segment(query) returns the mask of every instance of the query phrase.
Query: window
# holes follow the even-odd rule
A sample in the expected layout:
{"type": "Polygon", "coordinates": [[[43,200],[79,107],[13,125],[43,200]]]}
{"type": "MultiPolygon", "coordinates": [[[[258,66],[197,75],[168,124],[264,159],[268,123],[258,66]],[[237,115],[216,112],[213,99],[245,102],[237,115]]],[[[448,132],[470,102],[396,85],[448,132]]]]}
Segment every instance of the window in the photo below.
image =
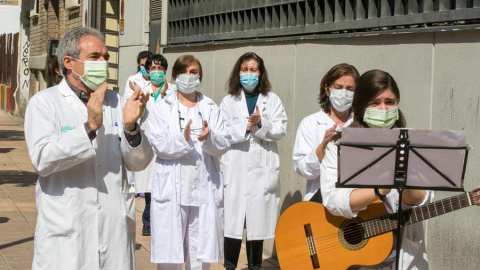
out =
{"type": "Polygon", "coordinates": [[[76,8],[80,6],[79,4],[79,0],[65,0],[65,9],[69,9],[76,8]]]}
{"type": "Polygon", "coordinates": [[[152,20],[157,19],[161,19],[162,7],[162,0],[151,0],[150,3],[150,16],[152,20]]]}
{"type": "Polygon", "coordinates": [[[31,0],[30,3],[30,17],[38,17],[39,15],[39,0],[31,0]]]}
{"type": "Polygon", "coordinates": [[[168,45],[236,40],[247,40],[278,37],[290,37],[322,34],[327,35],[342,33],[352,33],[396,29],[413,28],[475,23],[480,17],[476,1],[456,1],[434,0],[430,1],[406,0],[295,0],[168,0],[168,45]]]}

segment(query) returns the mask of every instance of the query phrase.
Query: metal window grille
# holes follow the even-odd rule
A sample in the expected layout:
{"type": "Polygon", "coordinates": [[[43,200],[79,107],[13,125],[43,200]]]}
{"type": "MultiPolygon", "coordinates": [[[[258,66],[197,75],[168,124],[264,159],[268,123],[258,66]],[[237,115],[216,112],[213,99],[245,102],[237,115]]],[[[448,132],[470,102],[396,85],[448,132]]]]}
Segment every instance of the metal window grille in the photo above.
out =
{"type": "Polygon", "coordinates": [[[315,34],[341,33],[382,30],[409,27],[428,27],[439,25],[474,23],[480,23],[480,0],[169,0],[168,19],[168,45],[220,41],[308,35],[315,34]]]}
{"type": "Polygon", "coordinates": [[[151,0],[150,3],[150,15],[152,20],[157,19],[161,19],[162,11],[162,0],[151,0]]]}

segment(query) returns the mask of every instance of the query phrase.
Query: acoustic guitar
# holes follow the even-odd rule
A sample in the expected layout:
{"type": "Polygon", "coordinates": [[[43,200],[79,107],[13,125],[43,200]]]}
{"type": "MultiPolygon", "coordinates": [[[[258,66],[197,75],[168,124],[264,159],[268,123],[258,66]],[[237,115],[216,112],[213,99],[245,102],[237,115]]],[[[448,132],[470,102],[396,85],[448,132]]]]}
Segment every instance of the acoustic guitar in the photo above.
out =
{"type": "MultiPolygon", "coordinates": [[[[278,259],[282,270],[335,269],[346,269],[353,265],[364,266],[376,265],[384,261],[392,251],[393,245],[393,230],[397,228],[397,214],[387,214],[383,204],[378,201],[368,206],[366,210],[360,212],[356,218],[348,219],[330,214],[321,203],[309,202],[300,202],[291,206],[281,215],[276,226],[275,241],[278,259]]],[[[447,198],[428,204],[403,211],[401,225],[408,225],[428,219],[473,205],[480,205],[480,197],[478,193],[480,187],[470,192],[447,198]]]]}

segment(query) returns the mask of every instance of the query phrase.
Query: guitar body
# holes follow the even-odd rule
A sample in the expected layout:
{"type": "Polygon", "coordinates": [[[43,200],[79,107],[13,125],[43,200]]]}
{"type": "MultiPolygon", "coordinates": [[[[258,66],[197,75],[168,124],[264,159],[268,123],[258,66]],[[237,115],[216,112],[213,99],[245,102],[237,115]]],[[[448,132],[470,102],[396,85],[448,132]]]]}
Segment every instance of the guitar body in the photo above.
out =
{"type": "Polygon", "coordinates": [[[310,202],[300,202],[291,206],[281,215],[276,226],[275,241],[278,259],[282,270],[335,269],[346,269],[354,265],[370,266],[378,264],[385,260],[392,251],[393,239],[393,233],[391,232],[380,235],[364,240],[359,238],[362,229],[358,229],[357,222],[372,219],[387,215],[384,206],[379,202],[371,204],[354,219],[347,219],[330,214],[321,203],[310,202]],[[318,261],[318,266],[312,261],[318,261]],[[308,237],[308,230],[312,237],[308,237]]]}

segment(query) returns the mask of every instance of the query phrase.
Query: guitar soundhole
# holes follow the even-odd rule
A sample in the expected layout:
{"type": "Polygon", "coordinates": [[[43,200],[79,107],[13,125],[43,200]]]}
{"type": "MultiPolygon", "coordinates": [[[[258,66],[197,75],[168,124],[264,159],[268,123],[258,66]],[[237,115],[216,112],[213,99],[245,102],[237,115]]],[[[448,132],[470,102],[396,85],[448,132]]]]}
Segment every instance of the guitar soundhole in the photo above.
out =
{"type": "Polygon", "coordinates": [[[363,227],[359,224],[361,220],[354,219],[350,220],[346,220],[340,227],[339,234],[339,241],[343,247],[349,250],[358,250],[364,247],[367,243],[369,239],[363,239],[364,231],[363,227]]]}
{"type": "Polygon", "coordinates": [[[344,237],[347,243],[351,244],[352,245],[356,245],[362,242],[363,238],[362,240],[363,231],[361,227],[358,223],[349,223],[344,230],[344,237]]]}

